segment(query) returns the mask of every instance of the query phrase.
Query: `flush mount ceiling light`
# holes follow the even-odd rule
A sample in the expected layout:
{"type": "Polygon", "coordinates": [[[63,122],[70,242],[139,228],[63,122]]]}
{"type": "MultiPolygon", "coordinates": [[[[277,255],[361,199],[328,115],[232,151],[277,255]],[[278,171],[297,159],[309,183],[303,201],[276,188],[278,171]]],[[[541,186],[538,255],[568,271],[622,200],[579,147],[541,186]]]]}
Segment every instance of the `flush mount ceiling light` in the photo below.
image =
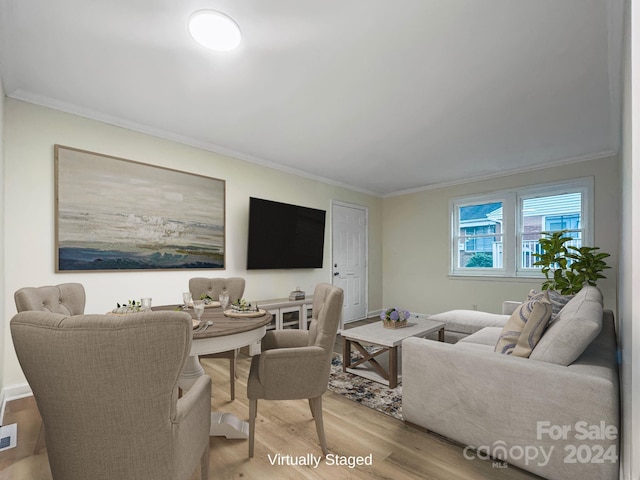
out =
{"type": "Polygon", "coordinates": [[[201,10],[192,14],[189,20],[188,28],[191,35],[196,41],[205,47],[213,50],[223,52],[232,50],[239,46],[241,39],[241,33],[238,25],[228,16],[215,10],[201,10]]]}

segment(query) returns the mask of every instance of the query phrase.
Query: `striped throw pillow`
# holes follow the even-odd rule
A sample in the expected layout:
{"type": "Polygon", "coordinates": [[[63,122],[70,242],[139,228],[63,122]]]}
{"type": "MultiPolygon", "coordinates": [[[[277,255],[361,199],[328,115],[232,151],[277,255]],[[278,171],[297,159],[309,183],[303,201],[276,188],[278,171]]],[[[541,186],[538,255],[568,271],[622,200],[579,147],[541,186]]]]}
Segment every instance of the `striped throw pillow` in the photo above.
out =
{"type": "Polygon", "coordinates": [[[554,290],[545,290],[541,292],[534,290],[530,290],[528,296],[528,300],[534,299],[539,297],[545,293],[547,294],[552,307],[552,317],[550,323],[554,321],[556,317],[562,309],[575,295],[564,295],[554,290]]]}
{"type": "Polygon", "coordinates": [[[502,331],[494,350],[499,353],[528,358],[535,346],[542,336],[552,316],[552,306],[546,291],[544,291],[520,305],[513,313],[507,321],[502,331]]]}

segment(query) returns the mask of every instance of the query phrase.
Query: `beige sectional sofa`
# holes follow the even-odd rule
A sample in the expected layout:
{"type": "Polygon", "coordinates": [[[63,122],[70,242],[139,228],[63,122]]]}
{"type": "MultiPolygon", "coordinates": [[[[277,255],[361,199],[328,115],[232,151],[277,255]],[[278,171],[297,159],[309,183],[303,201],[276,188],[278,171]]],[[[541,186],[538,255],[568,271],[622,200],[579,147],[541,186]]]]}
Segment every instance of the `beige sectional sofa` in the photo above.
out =
{"type": "Polygon", "coordinates": [[[601,293],[596,287],[584,287],[560,312],[550,324],[528,359],[494,352],[502,327],[485,327],[453,344],[417,338],[406,339],[402,346],[403,378],[403,413],[405,421],[422,427],[462,444],[464,457],[469,461],[494,460],[498,466],[514,465],[551,480],[613,479],[618,477],[619,393],[616,338],[612,311],[603,310],[601,293]]]}

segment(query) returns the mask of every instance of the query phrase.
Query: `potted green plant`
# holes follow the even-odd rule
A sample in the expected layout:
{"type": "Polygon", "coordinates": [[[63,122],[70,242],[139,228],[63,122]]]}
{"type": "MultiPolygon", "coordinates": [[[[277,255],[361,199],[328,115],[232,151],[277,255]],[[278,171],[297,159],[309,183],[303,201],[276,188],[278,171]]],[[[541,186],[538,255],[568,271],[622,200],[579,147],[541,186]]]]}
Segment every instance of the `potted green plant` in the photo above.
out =
{"type": "Polygon", "coordinates": [[[544,237],[538,241],[541,247],[541,253],[532,254],[538,259],[533,265],[541,267],[546,279],[542,286],[542,290],[554,290],[564,295],[573,295],[582,289],[585,284],[595,286],[598,279],[605,278],[600,272],[611,267],[603,260],[611,255],[603,252],[598,253],[599,247],[577,247],[567,244],[574,239],[567,235],[567,230],[552,232],[543,232],[544,237]]]}

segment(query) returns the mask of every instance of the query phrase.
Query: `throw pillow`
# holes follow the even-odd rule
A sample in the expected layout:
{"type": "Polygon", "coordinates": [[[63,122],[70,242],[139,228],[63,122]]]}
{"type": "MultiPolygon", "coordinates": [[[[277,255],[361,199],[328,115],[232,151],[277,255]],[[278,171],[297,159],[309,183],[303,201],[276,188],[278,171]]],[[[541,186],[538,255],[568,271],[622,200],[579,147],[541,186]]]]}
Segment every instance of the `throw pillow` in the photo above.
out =
{"type": "Polygon", "coordinates": [[[564,295],[554,290],[545,290],[541,292],[534,290],[530,290],[528,295],[528,299],[532,299],[537,297],[541,295],[546,292],[552,307],[552,315],[550,323],[554,321],[556,317],[562,309],[575,295],[564,295]]]}
{"type": "Polygon", "coordinates": [[[597,287],[585,285],[562,310],[554,322],[550,323],[542,338],[530,356],[533,359],[567,366],[573,363],[586,349],[598,335],[602,329],[603,305],[602,295],[597,287]]]}
{"type": "Polygon", "coordinates": [[[543,292],[536,295],[519,306],[513,313],[507,321],[502,331],[494,350],[499,353],[528,358],[534,348],[540,339],[552,315],[552,307],[547,293],[543,292]]]}

